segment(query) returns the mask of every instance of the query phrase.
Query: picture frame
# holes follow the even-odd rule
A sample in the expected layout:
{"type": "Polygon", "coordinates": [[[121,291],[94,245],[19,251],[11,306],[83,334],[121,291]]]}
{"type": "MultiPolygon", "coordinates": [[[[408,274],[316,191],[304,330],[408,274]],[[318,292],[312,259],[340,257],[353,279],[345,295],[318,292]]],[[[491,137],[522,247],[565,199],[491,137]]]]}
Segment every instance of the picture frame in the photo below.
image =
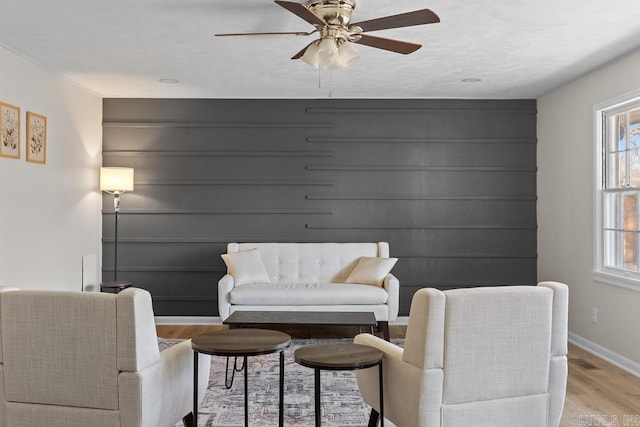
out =
{"type": "Polygon", "coordinates": [[[47,142],[46,138],[47,130],[47,119],[45,116],[32,112],[28,111],[26,117],[26,159],[28,162],[44,164],[46,163],[46,149],[47,142]]]}
{"type": "Polygon", "coordinates": [[[3,157],[18,159],[20,158],[20,148],[21,144],[20,139],[20,108],[10,104],[0,102],[0,156],[3,157]]]}

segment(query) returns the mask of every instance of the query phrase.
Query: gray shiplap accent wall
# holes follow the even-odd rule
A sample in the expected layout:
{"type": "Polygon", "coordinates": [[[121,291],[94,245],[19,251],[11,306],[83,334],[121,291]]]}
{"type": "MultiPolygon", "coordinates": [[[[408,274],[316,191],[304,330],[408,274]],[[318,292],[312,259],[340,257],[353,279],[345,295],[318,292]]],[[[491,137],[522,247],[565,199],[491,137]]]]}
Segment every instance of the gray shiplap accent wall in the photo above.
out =
{"type": "MultiPolygon", "coordinates": [[[[536,283],[536,102],[532,100],[289,100],[126,99],[104,99],[103,165],[135,167],[135,192],[123,194],[119,227],[119,276],[151,291],[157,315],[217,315],[217,282],[226,270],[220,257],[229,241],[319,242],[324,241],[389,241],[392,255],[400,259],[393,272],[401,281],[401,315],[407,315],[414,291],[427,285],[442,288],[536,283]]],[[[103,280],[111,280],[113,272],[113,222],[112,198],[103,197],[103,280]]]]}

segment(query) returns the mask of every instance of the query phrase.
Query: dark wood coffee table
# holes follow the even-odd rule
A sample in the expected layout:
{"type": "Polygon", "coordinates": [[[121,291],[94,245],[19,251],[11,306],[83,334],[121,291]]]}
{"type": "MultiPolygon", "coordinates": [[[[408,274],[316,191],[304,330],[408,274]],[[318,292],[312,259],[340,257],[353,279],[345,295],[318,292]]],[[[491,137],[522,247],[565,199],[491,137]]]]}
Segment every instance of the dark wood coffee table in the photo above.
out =
{"type": "MultiPolygon", "coordinates": [[[[368,327],[371,333],[373,333],[373,328],[378,326],[378,323],[373,312],[345,312],[303,311],[235,311],[222,322],[231,328],[248,327],[258,327],[280,325],[312,325],[335,326],[347,326],[368,327]]],[[[389,340],[388,322],[384,322],[387,326],[382,328],[385,339],[389,340]]]]}
{"type": "Polygon", "coordinates": [[[278,331],[255,329],[227,329],[208,333],[197,336],[192,339],[192,347],[194,351],[194,397],[193,410],[194,426],[197,426],[198,400],[198,357],[199,353],[218,356],[237,357],[244,357],[244,404],[245,426],[248,426],[248,372],[247,357],[280,352],[279,405],[279,426],[283,427],[284,362],[284,349],[288,347],[292,338],[288,335],[278,331]]]}
{"type": "Polygon", "coordinates": [[[345,370],[355,370],[368,368],[378,366],[379,372],[379,386],[380,412],[381,427],[384,427],[383,372],[382,368],[383,352],[375,348],[363,345],[348,343],[350,344],[319,344],[302,347],[296,350],[294,354],[295,360],[300,365],[314,369],[315,417],[315,426],[320,427],[321,413],[320,396],[321,392],[320,385],[320,370],[332,370],[336,371],[345,370]]]}

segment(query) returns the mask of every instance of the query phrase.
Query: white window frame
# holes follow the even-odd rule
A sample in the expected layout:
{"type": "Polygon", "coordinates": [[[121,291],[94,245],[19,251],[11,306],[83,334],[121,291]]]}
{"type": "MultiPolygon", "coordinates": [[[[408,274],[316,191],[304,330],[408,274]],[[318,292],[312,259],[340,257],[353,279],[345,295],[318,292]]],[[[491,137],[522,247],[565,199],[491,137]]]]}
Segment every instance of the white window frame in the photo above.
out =
{"type": "Polygon", "coordinates": [[[594,252],[594,264],[593,277],[595,281],[622,287],[640,292],[640,272],[629,272],[619,269],[605,267],[603,262],[604,256],[603,246],[604,242],[604,230],[603,197],[605,185],[605,160],[606,150],[603,137],[604,125],[604,113],[627,109],[626,107],[640,103],[640,90],[594,105],[593,116],[594,129],[593,133],[594,147],[594,252]]]}

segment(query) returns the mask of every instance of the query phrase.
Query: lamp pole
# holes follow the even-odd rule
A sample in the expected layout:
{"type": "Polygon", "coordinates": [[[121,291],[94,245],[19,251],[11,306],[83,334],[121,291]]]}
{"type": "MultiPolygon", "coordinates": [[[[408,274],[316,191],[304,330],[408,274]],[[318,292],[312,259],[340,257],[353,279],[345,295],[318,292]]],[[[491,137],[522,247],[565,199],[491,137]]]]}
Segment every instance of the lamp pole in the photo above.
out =
{"type": "Polygon", "coordinates": [[[119,217],[120,193],[119,191],[114,191],[114,204],[115,218],[114,241],[114,281],[117,281],[117,276],[118,254],[118,221],[119,217]]]}

